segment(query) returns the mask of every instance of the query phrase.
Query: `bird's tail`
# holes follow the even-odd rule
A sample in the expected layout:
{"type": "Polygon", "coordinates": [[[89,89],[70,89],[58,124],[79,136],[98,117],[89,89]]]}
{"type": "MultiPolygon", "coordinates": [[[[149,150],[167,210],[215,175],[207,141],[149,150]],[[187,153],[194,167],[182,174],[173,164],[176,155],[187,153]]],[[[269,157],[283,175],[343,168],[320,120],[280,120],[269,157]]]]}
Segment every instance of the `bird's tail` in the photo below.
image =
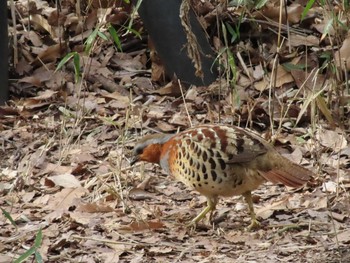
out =
{"type": "Polygon", "coordinates": [[[300,187],[309,181],[313,177],[313,173],[307,169],[299,165],[294,163],[287,159],[281,156],[278,156],[281,158],[277,158],[277,162],[274,164],[273,168],[267,171],[260,171],[261,175],[267,180],[273,183],[281,183],[287,186],[291,187],[296,188],[300,187]]]}

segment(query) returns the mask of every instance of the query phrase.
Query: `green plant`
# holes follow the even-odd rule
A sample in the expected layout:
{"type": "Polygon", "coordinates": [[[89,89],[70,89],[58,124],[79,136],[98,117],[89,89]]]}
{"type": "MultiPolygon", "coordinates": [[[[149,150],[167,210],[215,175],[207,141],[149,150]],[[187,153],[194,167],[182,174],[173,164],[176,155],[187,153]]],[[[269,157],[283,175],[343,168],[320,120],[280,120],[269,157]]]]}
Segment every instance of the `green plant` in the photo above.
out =
{"type": "Polygon", "coordinates": [[[37,262],[38,263],[44,262],[43,261],[42,257],[38,250],[40,248],[42,241],[42,229],[40,228],[35,238],[34,245],[30,248],[18,258],[13,262],[15,263],[19,263],[24,261],[34,254],[36,263],[37,262]]]}

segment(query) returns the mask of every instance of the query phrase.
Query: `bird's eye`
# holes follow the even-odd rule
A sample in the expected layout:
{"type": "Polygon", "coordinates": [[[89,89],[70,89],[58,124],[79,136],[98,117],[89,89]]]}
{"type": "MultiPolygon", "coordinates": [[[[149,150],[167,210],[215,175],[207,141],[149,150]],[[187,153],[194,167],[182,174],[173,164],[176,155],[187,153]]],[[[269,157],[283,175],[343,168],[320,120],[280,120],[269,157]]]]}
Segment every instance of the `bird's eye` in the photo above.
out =
{"type": "Polygon", "coordinates": [[[134,155],[138,155],[142,154],[143,150],[143,148],[137,147],[136,149],[135,147],[134,154],[134,155]]]}

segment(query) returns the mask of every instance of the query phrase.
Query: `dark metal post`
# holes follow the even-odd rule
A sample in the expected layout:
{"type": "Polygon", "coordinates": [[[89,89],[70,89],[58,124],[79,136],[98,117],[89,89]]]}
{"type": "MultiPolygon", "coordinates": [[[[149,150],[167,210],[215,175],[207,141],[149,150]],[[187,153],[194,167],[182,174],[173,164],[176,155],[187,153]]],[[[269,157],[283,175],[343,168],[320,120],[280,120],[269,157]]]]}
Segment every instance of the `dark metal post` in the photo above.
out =
{"type": "Polygon", "coordinates": [[[7,5],[7,1],[0,1],[0,56],[0,105],[4,105],[5,103],[8,99],[8,89],[9,91],[8,84],[8,22],[7,18],[8,18],[7,14],[8,10],[7,5]]]}
{"type": "Polygon", "coordinates": [[[218,74],[214,63],[215,55],[209,44],[204,31],[192,10],[189,13],[191,24],[191,29],[196,36],[199,45],[201,49],[202,70],[204,74],[203,79],[195,76],[195,68],[191,60],[187,54],[186,47],[187,41],[186,34],[181,23],[180,16],[180,10],[181,0],[143,0],[141,5],[138,11],[161,59],[165,66],[167,73],[171,78],[175,72],[177,78],[185,83],[199,85],[209,85],[217,78],[218,74]]]}

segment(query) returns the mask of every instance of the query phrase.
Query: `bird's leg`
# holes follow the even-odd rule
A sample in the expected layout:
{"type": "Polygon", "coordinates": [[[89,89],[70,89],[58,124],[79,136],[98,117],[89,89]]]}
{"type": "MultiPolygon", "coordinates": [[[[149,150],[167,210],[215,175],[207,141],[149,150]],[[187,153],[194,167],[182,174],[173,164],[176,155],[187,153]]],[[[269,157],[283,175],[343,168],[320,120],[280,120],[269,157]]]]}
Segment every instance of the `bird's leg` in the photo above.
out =
{"type": "Polygon", "coordinates": [[[260,225],[259,221],[256,219],[256,215],[254,211],[253,203],[251,193],[250,191],[247,192],[243,194],[243,195],[246,201],[247,202],[251,217],[251,223],[248,227],[248,230],[255,229],[253,228],[258,228],[260,225]]]}
{"type": "Polygon", "coordinates": [[[197,225],[198,222],[205,217],[208,212],[210,212],[210,220],[211,220],[214,209],[215,210],[217,202],[217,198],[216,196],[214,197],[206,197],[207,199],[207,206],[189,223],[189,226],[197,225]]]}
{"type": "MultiPolygon", "coordinates": [[[[212,209],[210,210],[209,221],[209,222],[213,222],[212,221],[213,214],[216,208],[216,203],[217,205],[218,200],[217,196],[213,196],[215,197],[209,198],[207,196],[207,200],[209,200],[210,200],[212,209]]],[[[209,202],[207,201],[207,205],[209,205],[209,202]]]]}

